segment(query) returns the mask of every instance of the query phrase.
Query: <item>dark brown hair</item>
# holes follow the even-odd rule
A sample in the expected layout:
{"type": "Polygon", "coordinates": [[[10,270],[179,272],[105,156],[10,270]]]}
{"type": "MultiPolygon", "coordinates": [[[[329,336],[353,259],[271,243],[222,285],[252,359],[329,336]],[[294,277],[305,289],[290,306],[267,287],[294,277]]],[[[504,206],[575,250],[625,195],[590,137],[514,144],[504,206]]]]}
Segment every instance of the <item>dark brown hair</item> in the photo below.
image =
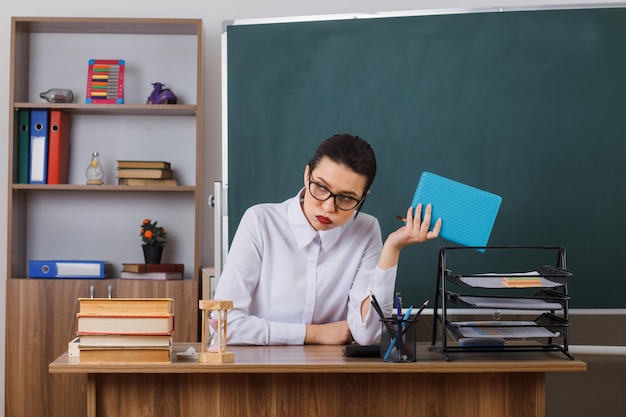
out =
{"type": "MultiPolygon", "coordinates": [[[[375,178],[377,166],[375,154],[370,144],[358,136],[347,134],[335,134],[320,144],[314,155],[310,160],[308,164],[310,173],[313,171],[322,158],[327,157],[336,163],[343,165],[347,167],[356,173],[366,177],[366,183],[362,198],[364,200],[375,178]]],[[[358,211],[363,205],[359,204],[358,211]]]]}

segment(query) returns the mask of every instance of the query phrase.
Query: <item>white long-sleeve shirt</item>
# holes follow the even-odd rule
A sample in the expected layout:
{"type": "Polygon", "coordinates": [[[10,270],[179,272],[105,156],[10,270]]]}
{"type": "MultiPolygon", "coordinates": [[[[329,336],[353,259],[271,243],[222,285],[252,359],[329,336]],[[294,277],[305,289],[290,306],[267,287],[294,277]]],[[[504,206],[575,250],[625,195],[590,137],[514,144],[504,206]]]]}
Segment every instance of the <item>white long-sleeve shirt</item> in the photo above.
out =
{"type": "Polygon", "coordinates": [[[306,324],[319,324],[347,320],[355,342],[364,345],[376,343],[380,337],[381,326],[378,315],[372,309],[362,321],[360,305],[372,290],[386,315],[391,313],[397,266],[384,270],[377,266],[382,247],[380,225],[373,216],[363,213],[351,218],[345,225],[326,231],[315,231],[308,222],[301,208],[300,201],[302,189],[298,195],[282,203],[256,205],[245,212],[233,240],[215,295],[215,299],[234,301],[234,308],[228,312],[228,344],[276,345],[305,343],[306,324]]]}

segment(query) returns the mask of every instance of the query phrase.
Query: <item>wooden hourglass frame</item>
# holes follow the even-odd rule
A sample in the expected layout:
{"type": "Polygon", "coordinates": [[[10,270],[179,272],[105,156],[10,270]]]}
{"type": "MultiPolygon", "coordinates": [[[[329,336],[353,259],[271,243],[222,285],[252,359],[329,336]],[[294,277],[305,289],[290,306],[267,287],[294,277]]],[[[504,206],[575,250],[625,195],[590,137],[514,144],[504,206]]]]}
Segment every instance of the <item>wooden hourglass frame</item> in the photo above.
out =
{"type": "Polygon", "coordinates": [[[227,310],[233,308],[233,301],[225,300],[199,300],[199,309],[202,310],[201,350],[198,355],[198,361],[208,363],[227,363],[234,362],[234,353],[226,351],[227,329],[227,310]],[[212,337],[207,332],[207,320],[209,317],[208,312],[215,311],[218,316],[213,318],[217,321],[217,326],[215,330],[217,333],[217,344],[215,350],[208,351],[208,346],[211,341],[206,339],[212,337]]]}

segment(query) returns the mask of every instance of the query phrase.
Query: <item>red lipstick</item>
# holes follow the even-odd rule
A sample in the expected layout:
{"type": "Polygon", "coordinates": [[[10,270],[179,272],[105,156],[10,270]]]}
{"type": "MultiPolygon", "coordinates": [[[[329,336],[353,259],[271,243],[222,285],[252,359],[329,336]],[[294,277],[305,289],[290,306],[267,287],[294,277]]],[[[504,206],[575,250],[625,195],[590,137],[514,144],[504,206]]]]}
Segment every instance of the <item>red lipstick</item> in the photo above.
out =
{"type": "Polygon", "coordinates": [[[330,219],[324,216],[319,215],[317,216],[316,217],[317,221],[325,225],[331,224],[332,222],[330,219]]]}

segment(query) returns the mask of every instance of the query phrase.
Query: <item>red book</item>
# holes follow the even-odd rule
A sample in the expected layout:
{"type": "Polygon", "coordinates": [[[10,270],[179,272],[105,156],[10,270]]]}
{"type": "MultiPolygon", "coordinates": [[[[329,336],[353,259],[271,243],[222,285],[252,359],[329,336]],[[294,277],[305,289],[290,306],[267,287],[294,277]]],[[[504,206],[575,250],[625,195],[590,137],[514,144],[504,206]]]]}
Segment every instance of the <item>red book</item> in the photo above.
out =
{"type": "Polygon", "coordinates": [[[122,271],[127,272],[141,273],[164,272],[184,272],[184,264],[164,263],[156,264],[134,263],[122,263],[122,271]]]}
{"type": "Polygon", "coordinates": [[[47,168],[47,184],[65,184],[68,182],[70,143],[70,117],[67,113],[57,110],[50,110],[49,127],[48,161],[47,168]]]}

